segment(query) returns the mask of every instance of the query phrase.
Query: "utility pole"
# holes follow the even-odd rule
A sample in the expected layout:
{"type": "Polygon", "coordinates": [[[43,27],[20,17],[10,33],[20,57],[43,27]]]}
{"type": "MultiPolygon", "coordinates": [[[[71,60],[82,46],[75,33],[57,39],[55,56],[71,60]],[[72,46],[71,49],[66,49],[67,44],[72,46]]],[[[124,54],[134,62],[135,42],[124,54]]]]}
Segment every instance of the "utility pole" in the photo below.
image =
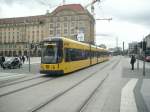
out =
{"type": "Polygon", "coordinates": [[[116,37],[116,47],[118,51],[118,37],[116,37]]]}
{"type": "MultiPolygon", "coordinates": [[[[139,59],[137,59],[137,70],[139,70],[139,59]]],[[[137,56],[139,56],[139,47],[137,45],[137,56]]]]}
{"type": "Polygon", "coordinates": [[[124,55],[124,40],[123,42],[123,57],[124,55]]]}
{"type": "Polygon", "coordinates": [[[143,76],[145,76],[145,57],[146,45],[144,38],[143,39],[142,45],[143,55],[143,59],[144,57],[143,62],[143,76]],[[144,45],[144,43],[145,43],[145,44],[144,45]]]}
{"type": "Polygon", "coordinates": [[[30,55],[31,49],[31,45],[28,39],[28,46],[29,44],[28,48],[29,46],[28,50],[28,54],[29,66],[29,73],[31,71],[30,60],[30,55]]]}
{"type": "Polygon", "coordinates": [[[118,49],[118,37],[116,37],[116,46],[118,49]]]}
{"type": "MultiPolygon", "coordinates": [[[[29,66],[29,73],[31,71],[30,68],[31,70],[30,62],[30,58],[31,46],[29,39],[28,37],[28,41],[25,42],[28,43],[28,55],[27,53],[29,62],[28,64],[29,66]]],[[[26,36],[27,36],[26,32],[27,24],[29,24],[25,21],[24,20],[25,27],[25,38],[23,39],[27,40],[27,37],[26,36]]]]}

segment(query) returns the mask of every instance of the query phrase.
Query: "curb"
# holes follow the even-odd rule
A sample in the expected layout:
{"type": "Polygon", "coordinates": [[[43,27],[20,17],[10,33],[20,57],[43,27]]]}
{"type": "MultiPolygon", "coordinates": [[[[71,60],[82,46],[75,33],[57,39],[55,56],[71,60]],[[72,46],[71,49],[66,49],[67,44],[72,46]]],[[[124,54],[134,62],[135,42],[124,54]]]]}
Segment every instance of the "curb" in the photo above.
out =
{"type": "Polygon", "coordinates": [[[133,92],[134,92],[136,104],[138,111],[139,112],[150,112],[147,107],[144,100],[143,96],[141,92],[142,85],[143,83],[143,78],[139,78],[139,79],[135,87],[133,92]]]}

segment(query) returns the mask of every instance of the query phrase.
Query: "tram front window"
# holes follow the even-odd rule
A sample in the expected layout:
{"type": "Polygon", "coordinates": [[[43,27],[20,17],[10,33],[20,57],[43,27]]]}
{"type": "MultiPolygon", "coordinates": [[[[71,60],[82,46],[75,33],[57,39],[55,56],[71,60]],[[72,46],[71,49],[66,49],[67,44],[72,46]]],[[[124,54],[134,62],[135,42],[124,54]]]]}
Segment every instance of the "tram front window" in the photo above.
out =
{"type": "Polygon", "coordinates": [[[42,63],[48,64],[51,64],[58,63],[58,53],[59,55],[58,51],[58,47],[55,45],[46,45],[48,46],[44,46],[44,48],[42,50],[42,61],[41,59],[42,63]]]}

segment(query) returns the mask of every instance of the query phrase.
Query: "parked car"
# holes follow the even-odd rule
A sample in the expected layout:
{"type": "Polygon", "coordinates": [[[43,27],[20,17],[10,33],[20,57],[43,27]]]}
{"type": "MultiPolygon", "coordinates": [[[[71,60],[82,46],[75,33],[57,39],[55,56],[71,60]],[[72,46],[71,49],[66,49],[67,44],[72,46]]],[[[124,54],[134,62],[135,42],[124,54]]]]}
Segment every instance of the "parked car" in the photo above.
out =
{"type": "Polygon", "coordinates": [[[4,69],[9,68],[10,69],[19,68],[23,65],[22,64],[21,60],[17,57],[12,57],[14,58],[11,58],[5,61],[2,66],[3,68],[4,69]]]}
{"type": "Polygon", "coordinates": [[[150,62],[150,56],[146,56],[145,59],[145,61],[150,62]]]}

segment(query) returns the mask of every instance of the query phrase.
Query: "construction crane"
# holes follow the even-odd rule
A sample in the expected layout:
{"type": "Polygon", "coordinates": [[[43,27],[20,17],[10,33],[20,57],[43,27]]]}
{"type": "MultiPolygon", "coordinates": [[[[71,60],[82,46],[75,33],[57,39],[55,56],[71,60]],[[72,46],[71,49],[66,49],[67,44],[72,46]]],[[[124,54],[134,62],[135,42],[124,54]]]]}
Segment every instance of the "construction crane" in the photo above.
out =
{"type": "Polygon", "coordinates": [[[106,20],[111,21],[113,19],[111,18],[99,18],[95,20],[106,20]]]}
{"type": "Polygon", "coordinates": [[[100,2],[100,0],[92,0],[92,2],[86,5],[85,8],[86,8],[91,5],[93,5],[97,2],[100,2]]]}
{"type": "MultiPolygon", "coordinates": [[[[84,7],[86,10],[90,5],[91,7],[91,12],[94,17],[94,4],[97,2],[101,2],[101,0],[92,0],[92,2],[91,2],[84,7]]],[[[100,18],[95,20],[106,20],[111,21],[113,19],[111,18],[100,18]]]]}
{"type": "Polygon", "coordinates": [[[94,16],[94,5],[96,2],[100,2],[100,0],[92,0],[92,2],[91,2],[84,7],[86,10],[90,5],[91,7],[91,12],[94,16]]]}

